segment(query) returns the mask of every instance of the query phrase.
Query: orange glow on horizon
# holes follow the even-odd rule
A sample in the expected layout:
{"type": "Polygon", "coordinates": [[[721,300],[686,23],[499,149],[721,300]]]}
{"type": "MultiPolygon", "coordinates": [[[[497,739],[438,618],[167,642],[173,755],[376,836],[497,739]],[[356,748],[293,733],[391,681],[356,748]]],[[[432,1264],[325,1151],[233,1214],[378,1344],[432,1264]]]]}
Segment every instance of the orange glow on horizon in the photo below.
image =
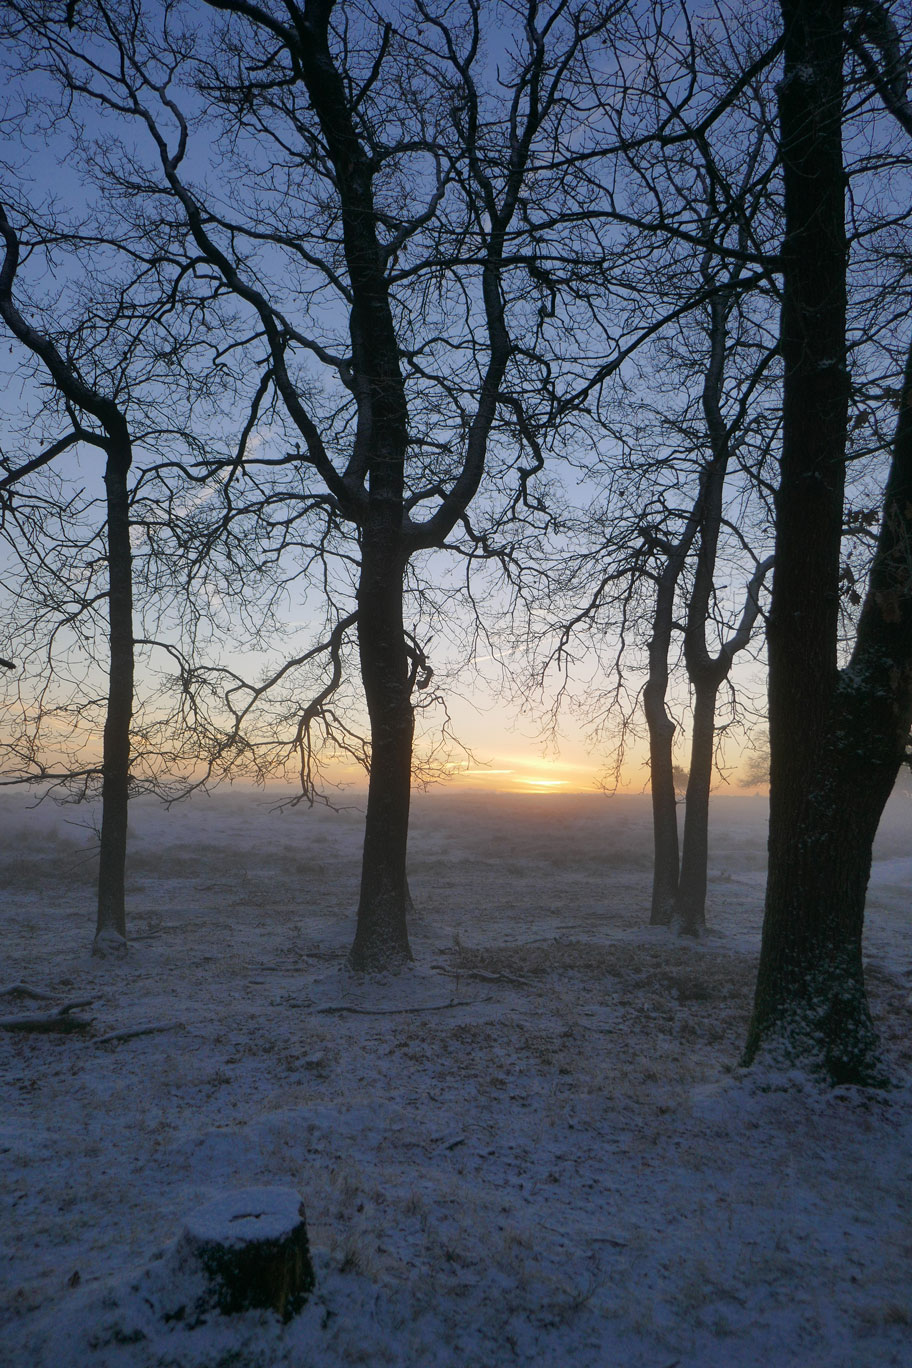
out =
{"type": "Polygon", "coordinates": [[[453,772],[447,786],[456,791],[475,789],[490,792],[524,793],[591,793],[599,791],[597,766],[554,759],[544,759],[536,754],[494,757],[490,766],[474,765],[453,772]]]}

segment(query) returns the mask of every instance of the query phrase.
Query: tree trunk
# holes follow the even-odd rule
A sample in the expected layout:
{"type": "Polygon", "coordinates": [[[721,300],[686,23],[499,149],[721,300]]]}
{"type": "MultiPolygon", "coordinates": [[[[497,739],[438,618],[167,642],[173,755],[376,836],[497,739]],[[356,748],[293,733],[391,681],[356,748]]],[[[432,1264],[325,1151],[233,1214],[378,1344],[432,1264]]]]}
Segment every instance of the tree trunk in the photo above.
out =
{"type": "Polygon", "coordinates": [[[785,69],[779,92],[786,221],[781,336],[784,376],[781,476],[777,497],[775,567],[768,631],[771,776],[768,887],[755,1003],[746,1052],[747,1063],[762,1049],[777,1062],[796,1062],[837,1082],[880,1082],[882,1071],[864,988],[861,946],[864,901],[876,825],[903,752],[884,734],[897,729],[897,717],[876,735],[880,690],[894,698],[890,660],[857,662],[840,677],[837,667],[838,596],[849,384],[846,362],[846,248],[842,136],[843,7],[839,0],[781,0],[785,31],[785,69]]]}
{"type": "Polygon", "coordinates": [[[715,717],[718,683],[714,677],[709,679],[694,678],[694,706],[689,779],[687,786],[681,869],[674,915],[682,933],[697,937],[705,928],[705,908],[707,885],[708,836],[708,816],[715,738],[715,717]]]}
{"type": "MultiPolygon", "coordinates": [[[[857,773],[857,785],[831,770],[808,795],[806,811],[786,849],[777,848],[769,871],[763,940],[754,1007],[745,1059],[751,1063],[764,1044],[775,1063],[803,1063],[835,1083],[879,1083],[884,1077],[864,985],[861,949],[865,898],[871,863],[871,850],[879,819],[893,782],[888,778],[874,786],[869,774],[857,773]]],[[[867,740],[863,724],[856,739],[864,746],[867,740]]]]}
{"type": "Polygon", "coordinates": [[[125,882],[128,812],[131,727],[134,683],[134,658],[132,572],[128,478],[131,461],[130,441],[125,437],[111,441],[105,472],[107,511],[109,634],[109,668],[107,708],[103,742],[102,820],[98,885],[98,904],[95,949],[97,953],[123,952],[126,946],[125,882]]]}
{"type": "Polygon", "coordinates": [[[673,915],[679,875],[679,841],[673,767],[673,741],[676,728],[666,706],[669,671],[668,661],[673,627],[675,596],[679,579],[699,525],[699,498],[678,542],[665,548],[665,564],[656,578],[656,595],[648,654],[648,677],[643,693],[643,704],[650,744],[650,775],[653,817],[654,847],[653,880],[650,925],[669,925],[673,915]]]}
{"type": "Polygon", "coordinates": [[[357,929],[349,960],[353,968],[366,971],[395,970],[412,959],[407,927],[408,893],[406,865],[414,720],[411,699],[411,674],[404,633],[402,608],[404,556],[395,533],[364,533],[358,603],[358,627],[361,668],[371,727],[371,761],[357,929]]]}
{"type": "Polygon", "coordinates": [[[669,925],[673,914],[678,885],[679,845],[677,818],[677,804],[674,781],[672,748],[675,726],[665,707],[665,690],[660,681],[651,676],[644,690],[644,709],[649,733],[650,755],[650,774],[654,839],[654,861],[650,925],[669,925]]]}
{"type": "Polygon", "coordinates": [[[723,290],[711,299],[709,306],[710,355],[704,376],[702,403],[712,457],[701,472],[700,493],[693,512],[699,519],[699,550],[684,632],[684,659],[694,694],[691,758],[686,797],[682,860],[673,917],[683,933],[696,936],[705,928],[708,844],[708,811],[715,738],[715,706],[719,686],[732,662],[724,650],[713,660],[707,645],[707,625],[715,584],[715,570],[722,519],[724,491],[729,461],[729,435],[721,408],[725,370],[729,298],[723,290]]]}
{"type": "Polygon", "coordinates": [[[787,1057],[808,1061],[835,1082],[880,1083],[885,1077],[864,988],[861,951],[865,895],[870,872],[873,840],[908,746],[912,715],[912,350],[910,346],[881,525],[867,594],[859,620],[855,648],[834,692],[821,757],[809,781],[790,842],[780,833],[771,854],[766,913],[754,1009],[745,1056],[749,1063],[769,1041],[787,1057]]]}

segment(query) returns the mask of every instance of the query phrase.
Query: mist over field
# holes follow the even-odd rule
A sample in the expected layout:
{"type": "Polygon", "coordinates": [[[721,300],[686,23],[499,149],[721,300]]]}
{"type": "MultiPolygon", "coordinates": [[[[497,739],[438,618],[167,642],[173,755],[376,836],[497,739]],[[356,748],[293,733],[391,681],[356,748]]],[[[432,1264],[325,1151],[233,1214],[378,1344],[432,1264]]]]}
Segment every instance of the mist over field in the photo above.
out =
{"type": "MultiPolygon", "coordinates": [[[[4,919],[0,988],[26,983],[54,1006],[77,1000],[92,1026],[81,1035],[1,1035],[4,1246],[0,1300],[0,1361],[14,1368],[149,1368],[153,1365],[396,1365],[609,1364],[703,1368],[824,1364],[838,1368],[908,1364],[912,1313],[907,1211],[912,1104],[909,1082],[882,1096],[738,1070],[756,969],[765,862],[765,800],[735,796],[714,800],[708,935],[696,944],[649,926],[650,828],[647,797],[457,794],[439,790],[415,796],[410,868],[415,964],[399,975],[357,976],[344,967],[358,894],[360,813],[276,810],[263,792],[227,790],[166,809],[146,799],[131,805],[130,955],[115,963],[90,957],[94,845],[86,807],[26,807],[23,794],[2,795],[4,919]],[[295,1188],[303,1196],[318,1285],[309,1303],[286,1327],[271,1312],[193,1318],[193,1289],[174,1252],[186,1215],[213,1196],[252,1186],[295,1188]]],[[[872,1004],[897,1076],[910,1078],[909,798],[894,798],[879,834],[864,950],[872,1004]]]]}

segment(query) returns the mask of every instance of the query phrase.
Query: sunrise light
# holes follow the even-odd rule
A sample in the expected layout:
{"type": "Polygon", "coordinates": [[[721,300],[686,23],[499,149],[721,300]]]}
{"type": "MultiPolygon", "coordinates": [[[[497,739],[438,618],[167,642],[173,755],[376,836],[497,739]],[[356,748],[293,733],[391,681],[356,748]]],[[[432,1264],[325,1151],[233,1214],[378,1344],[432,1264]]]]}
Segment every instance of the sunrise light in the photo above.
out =
{"type": "Polygon", "coordinates": [[[455,788],[483,789],[491,792],[526,793],[571,792],[592,792],[596,790],[597,762],[586,763],[585,759],[544,758],[540,755],[508,754],[504,755],[492,754],[490,766],[479,763],[477,759],[469,766],[454,773],[450,781],[455,788]]]}

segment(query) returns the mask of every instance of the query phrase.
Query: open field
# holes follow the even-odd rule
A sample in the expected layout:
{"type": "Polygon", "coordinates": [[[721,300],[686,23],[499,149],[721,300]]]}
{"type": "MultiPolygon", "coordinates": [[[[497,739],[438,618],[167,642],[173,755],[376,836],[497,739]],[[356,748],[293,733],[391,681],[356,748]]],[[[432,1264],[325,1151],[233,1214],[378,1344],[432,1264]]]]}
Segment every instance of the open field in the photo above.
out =
{"type": "MultiPolygon", "coordinates": [[[[78,1036],[0,1034],[0,1202],[0,1363],[6,1368],[200,1368],[290,1365],[596,1366],[600,1368],[905,1368],[912,1363],[912,917],[912,801],[896,799],[879,839],[865,944],[872,1000],[898,1087],[880,1096],[739,1071],[760,931],[765,835],[761,800],[735,797],[715,804],[708,936],[696,945],[648,928],[649,830],[645,798],[431,795],[416,797],[410,881],[417,908],[414,969],[398,977],[361,982],[343,967],[358,892],[359,814],[271,810],[264,796],[236,791],[165,811],[146,801],[134,804],[129,909],[134,944],[125,963],[92,960],[93,865],[84,809],[27,808],[19,795],[2,796],[0,988],[23,982],[59,1003],[90,998],[91,1031],[78,1036]],[[186,1296],[168,1255],[185,1213],[222,1191],[261,1184],[296,1187],[304,1197],[319,1284],[307,1308],[287,1326],[255,1313],[192,1325],[178,1315],[186,1296]],[[143,1026],[163,1028],[106,1042],[101,1037],[143,1026]]],[[[35,1007],[7,995],[0,1014],[35,1007]]]]}

